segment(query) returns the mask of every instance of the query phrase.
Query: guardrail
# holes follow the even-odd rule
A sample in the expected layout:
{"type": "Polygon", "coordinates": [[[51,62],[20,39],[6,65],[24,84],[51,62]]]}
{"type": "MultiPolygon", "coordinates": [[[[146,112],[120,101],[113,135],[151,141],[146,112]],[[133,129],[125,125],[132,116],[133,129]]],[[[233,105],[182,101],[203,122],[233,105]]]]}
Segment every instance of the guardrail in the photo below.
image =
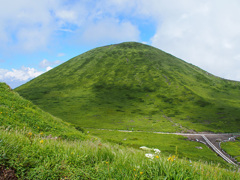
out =
{"type": "Polygon", "coordinates": [[[221,152],[220,150],[216,148],[216,146],[211,143],[208,139],[208,138],[203,135],[202,136],[203,138],[210,147],[220,156],[226,161],[229,163],[234,164],[232,165],[239,166],[235,163],[221,152]]]}

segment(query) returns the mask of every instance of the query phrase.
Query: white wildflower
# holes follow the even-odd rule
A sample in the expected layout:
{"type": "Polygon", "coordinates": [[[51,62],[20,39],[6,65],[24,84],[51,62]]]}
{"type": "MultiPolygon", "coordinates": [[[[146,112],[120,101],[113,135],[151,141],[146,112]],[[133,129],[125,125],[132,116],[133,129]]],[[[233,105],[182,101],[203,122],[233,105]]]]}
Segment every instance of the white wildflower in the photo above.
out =
{"type": "Polygon", "coordinates": [[[147,156],[145,157],[152,159],[154,158],[154,155],[149,153],[144,155],[147,156]]]}
{"type": "Polygon", "coordinates": [[[159,154],[161,151],[158,149],[153,149],[156,154],[159,154]]]}
{"type": "Polygon", "coordinates": [[[152,149],[145,146],[142,146],[139,148],[146,151],[150,151],[152,149]]]}

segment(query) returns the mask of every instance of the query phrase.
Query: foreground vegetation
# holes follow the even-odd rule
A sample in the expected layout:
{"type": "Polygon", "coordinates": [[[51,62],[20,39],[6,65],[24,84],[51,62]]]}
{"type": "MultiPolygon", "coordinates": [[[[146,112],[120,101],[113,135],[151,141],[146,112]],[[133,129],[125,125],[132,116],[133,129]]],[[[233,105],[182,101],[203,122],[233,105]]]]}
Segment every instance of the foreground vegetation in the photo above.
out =
{"type": "Polygon", "coordinates": [[[33,133],[41,133],[47,136],[58,137],[70,139],[74,140],[75,139],[84,139],[85,135],[81,132],[81,128],[74,126],[68,123],[64,122],[60,119],[53,116],[43,111],[35,105],[34,105],[29,101],[25,99],[20,96],[15,92],[9,88],[9,86],[4,83],[0,83],[0,125],[9,129],[25,129],[33,133]]]}
{"type": "Polygon", "coordinates": [[[30,100],[46,111],[68,122],[87,128],[121,129],[151,131],[178,132],[201,131],[224,132],[240,132],[240,92],[240,83],[226,80],[216,77],[200,69],[158,49],[147,45],[131,42],[102,47],[91,50],[72,59],[16,89],[22,96],[30,100]]]}
{"type": "Polygon", "coordinates": [[[173,155],[169,157],[165,156],[160,153],[154,155],[152,159],[146,157],[145,154],[154,152],[142,151],[109,143],[104,143],[97,139],[95,139],[84,141],[74,140],[76,141],[45,139],[39,134],[32,134],[30,137],[27,131],[8,131],[1,129],[0,134],[0,164],[6,167],[15,168],[17,177],[24,179],[208,179],[206,180],[214,179],[227,179],[236,180],[240,178],[240,175],[237,171],[224,169],[214,165],[198,162],[194,162],[186,160],[182,160],[173,155]]]}

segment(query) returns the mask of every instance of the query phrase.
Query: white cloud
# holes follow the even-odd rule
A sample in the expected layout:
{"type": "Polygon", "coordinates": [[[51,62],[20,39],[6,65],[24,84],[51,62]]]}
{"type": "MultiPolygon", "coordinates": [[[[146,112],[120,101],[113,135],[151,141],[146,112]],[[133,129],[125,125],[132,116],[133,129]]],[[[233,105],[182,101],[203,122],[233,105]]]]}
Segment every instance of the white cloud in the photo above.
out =
{"type": "Polygon", "coordinates": [[[46,68],[44,67],[50,66],[50,62],[46,59],[44,59],[44,60],[40,62],[40,67],[42,68],[46,68]]]}
{"type": "Polygon", "coordinates": [[[83,40],[88,43],[94,43],[114,41],[138,41],[140,32],[139,32],[138,28],[129,22],[119,22],[118,20],[114,19],[104,19],[106,20],[99,21],[96,23],[89,24],[86,28],[82,36],[83,40]]]}
{"type": "Polygon", "coordinates": [[[0,80],[4,80],[5,76],[5,74],[9,71],[6,69],[0,69],[0,80]]]}
{"type": "Polygon", "coordinates": [[[73,22],[77,20],[77,16],[76,12],[69,10],[60,10],[56,12],[56,16],[61,19],[67,21],[73,22]]]}
{"type": "Polygon", "coordinates": [[[62,57],[65,56],[65,53],[60,53],[56,56],[58,57],[62,57]]]}
{"type": "Polygon", "coordinates": [[[48,71],[52,69],[52,67],[48,66],[47,68],[46,66],[46,71],[48,71]]]}
{"type": "Polygon", "coordinates": [[[173,0],[168,3],[163,3],[163,1],[153,1],[149,0],[148,7],[146,2],[145,7],[149,10],[152,6],[152,11],[143,12],[155,18],[161,17],[161,19],[158,23],[157,33],[152,37],[152,45],[164,50],[174,55],[198,66],[216,75],[227,78],[238,80],[238,69],[240,62],[233,59],[239,54],[240,38],[240,22],[237,17],[240,17],[240,11],[236,8],[240,6],[240,1],[218,1],[214,0],[210,1],[205,0],[201,1],[193,1],[185,0],[180,3],[176,0],[173,0]],[[156,2],[151,6],[152,2],[156,2]]]}
{"type": "Polygon", "coordinates": [[[6,49],[10,48],[15,47],[15,49],[20,48],[20,50],[25,50],[29,51],[38,49],[38,48],[46,46],[48,42],[51,38],[50,37],[51,33],[54,29],[53,19],[51,16],[50,10],[54,7],[55,2],[49,2],[45,0],[36,2],[29,0],[18,0],[20,1],[12,0],[8,0],[10,1],[5,1],[1,3],[0,10],[0,41],[2,42],[0,47],[7,47],[6,49]]]}
{"type": "Polygon", "coordinates": [[[5,81],[3,80],[20,81],[26,81],[30,79],[34,78],[40,75],[45,72],[43,72],[39,71],[33,68],[28,67],[24,67],[24,66],[20,69],[11,69],[13,70],[0,69],[0,80],[5,81]]]}
{"type": "Polygon", "coordinates": [[[47,45],[48,41],[50,38],[50,32],[47,30],[43,28],[35,29],[36,28],[30,29],[31,28],[27,29],[23,28],[24,29],[19,29],[18,33],[17,34],[18,41],[17,45],[20,45],[19,43],[21,43],[21,47],[24,49],[22,50],[31,51],[36,50],[36,49],[44,47],[47,45]]]}
{"type": "MultiPolygon", "coordinates": [[[[123,40],[136,40],[139,33],[136,26],[135,26],[128,21],[119,21],[119,18],[114,16],[114,9],[112,8],[106,9],[112,6],[110,1],[106,0],[101,0],[97,2],[85,1],[62,1],[54,0],[50,1],[46,0],[39,1],[23,0],[9,0],[1,3],[0,10],[0,40],[1,42],[0,47],[6,50],[31,51],[35,51],[46,48],[54,41],[61,41],[65,37],[59,32],[70,34],[70,37],[74,40],[79,37],[89,38],[93,40],[87,30],[94,31],[92,35],[97,38],[97,40],[106,38],[114,41],[123,40]],[[91,28],[100,28],[99,31],[91,28]],[[108,29],[110,32],[108,38],[107,34],[108,29]],[[106,18],[109,16],[113,16],[114,17],[106,18]]],[[[123,4],[119,0],[119,4],[123,9],[123,4]]]]}
{"type": "Polygon", "coordinates": [[[46,59],[45,59],[41,61],[39,66],[42,68],[48,68],[48,67],[60,64],[62,62],[60,60],[52,61],[54,62],[49,61],[46,59]]]}
{"type": "Polygon", "coordinates": [[[5,82],[13,88],[14,88],[21,85],[34,78],[35,78],[40,75],[52,69],[50,66],[46,67],[45,71],[38,71],[38,70],[34,68],[26,67],[23,66],[19,69],[13,69],[9,70],[5,69],[0,69],[0,82],[5,82]]]}

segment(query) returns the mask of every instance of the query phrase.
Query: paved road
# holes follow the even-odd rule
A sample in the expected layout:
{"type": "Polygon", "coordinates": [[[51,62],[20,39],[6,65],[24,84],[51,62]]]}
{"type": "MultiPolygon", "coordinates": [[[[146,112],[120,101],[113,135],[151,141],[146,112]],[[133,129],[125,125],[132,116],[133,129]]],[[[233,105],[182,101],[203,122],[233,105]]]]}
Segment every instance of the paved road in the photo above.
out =
{"type": "Polygon", "coordinates": [[[189,140],[192,140],[206,144],[208,146],[221,157],[226,161],[236,166],[238,165],[236,161],[229,155],[221,149],[220,143],[225,141],[229,141],[231,138],[236,137],[240,137],[240,133],[228,133],[218,134],[202,133],[196,134],[178,133],[169,133],[157,132],[155,133],[162,134],[172,134],[181,135],[187,137],[188,137],[189,140]]]}
{"type": "MultiPolygon", "coordinates": [[[[176,133],[158,132],[154,132],[152,133],[163,134],[172,134],[179,135],[183,136],[188,137],[189,140],[192,140],[206,144],[208,146],[221,157],[226,161],[234,165],[238,166],[237,162],[229,155],[221,149],[220,143],[225,141],[229,141],[231,137],[240,137],[240,133],[223,133],[219,134],[207,133],[190,134],[188,133],[176,133]]],[[[142,131],[135,131],[123,130],[119,130],[117,131],[124,132],[130,132],[128,133],[135,132],[144,132],[142,131]]],[[[110,129],[101,129],[104,130],[108,130],[110,129]]],[[[109,130],[111,131],[113,131],[113,130],[109,130]]]]}
{"type": "Polygon", "coordinates": [[[224,154],[223,153],[220,149],[219,149],[212,143],[211,142],[205,135],[202,135],[202,137],[211,148],[213,150],[226,161],[229,163],[234,165],[236,166],[238,165],[234,162],[224,154]]]}

